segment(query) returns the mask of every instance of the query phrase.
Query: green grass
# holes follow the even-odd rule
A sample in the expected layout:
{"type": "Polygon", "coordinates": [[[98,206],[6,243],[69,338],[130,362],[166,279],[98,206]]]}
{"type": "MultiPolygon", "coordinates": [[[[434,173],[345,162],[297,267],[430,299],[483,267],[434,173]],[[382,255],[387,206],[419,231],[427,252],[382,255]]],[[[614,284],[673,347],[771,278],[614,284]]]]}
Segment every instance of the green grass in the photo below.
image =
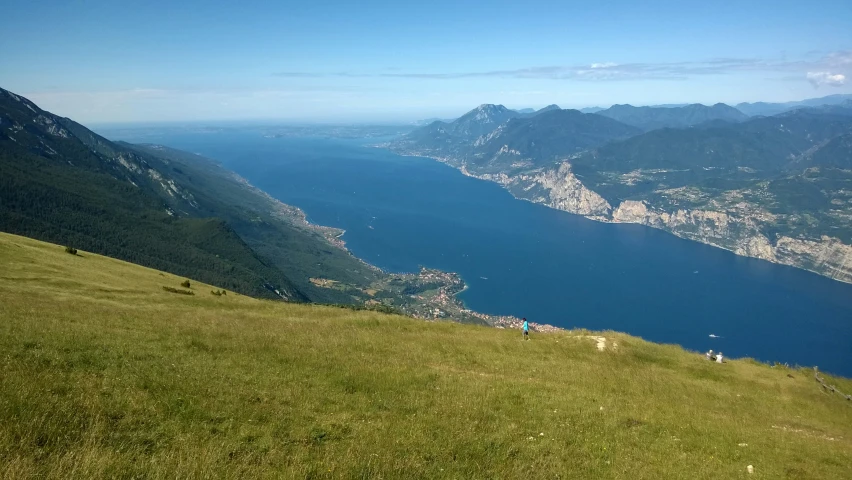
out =
{"type": "MultiPolygon", "coordinates": [[[[809,372],[774,368],[746,359],[717,366],[675,346],[654,344],[613,332],[602,334],[619,346],[599,353],[591,339],[572,337],[583,332],[537,334],[524,343],[519,332],[451,323],[429,323],[386,314],[258,300],[231,293],[218,297],[206,293],[215,288],[192,280],[193,297],[165,292],[163,286],[176,288],[185,279],[81,251],[78,256],[67,255],[62,247],[0,233],[0,478],[649,478],[852,478],[852,404],[821,391],[809,372]]],[[[830,378],[842,391],[852,391],[852,381],[830,378]]]]}

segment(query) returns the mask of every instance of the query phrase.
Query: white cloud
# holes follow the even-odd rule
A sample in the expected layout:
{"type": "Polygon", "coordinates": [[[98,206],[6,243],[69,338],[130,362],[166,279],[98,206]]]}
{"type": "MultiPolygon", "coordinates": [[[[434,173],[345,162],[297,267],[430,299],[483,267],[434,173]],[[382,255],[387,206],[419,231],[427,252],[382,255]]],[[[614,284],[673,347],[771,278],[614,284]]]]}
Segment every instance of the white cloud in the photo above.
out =
{"type": "Polygon", "coordinates": [[[831,74],[833,73],[822,71],[824,72],[808,72],[806,76],[807,80],[816,88],[825,85],[837,87],[844,85],[846,82],[846,76],[842,74],[831,74]]]}
{"type": "Polygon", "coordinates": [[[590,67],[593,69],[597,69],[610,68],[618,66],[618,64],[617,63],[609,62],[606,62],[602,63],[592,63],[590,67]]]}

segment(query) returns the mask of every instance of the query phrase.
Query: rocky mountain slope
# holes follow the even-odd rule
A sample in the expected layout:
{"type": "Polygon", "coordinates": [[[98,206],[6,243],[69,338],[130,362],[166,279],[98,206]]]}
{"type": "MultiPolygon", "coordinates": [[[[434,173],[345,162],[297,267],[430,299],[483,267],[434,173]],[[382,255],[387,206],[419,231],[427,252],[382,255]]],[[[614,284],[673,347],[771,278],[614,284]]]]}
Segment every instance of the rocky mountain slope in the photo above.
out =
{"type": "MultiPolygon", "coordinates": [[[[582,127],[565,128],[546,114],[537,116],[536,128],[510,128],[522,119],[513,119],[467,145],[454,144],[450,150],[418,130],[389,146],[399,153],[433,157],[457,167],[469,175],[501,183],[515,196],[601,221],[643,224],[744,255],[807,269],[843,281],[852,282],[852,144],[852,111],[841,106],[828,109],[811,108],[795,110],[771,117],[759,117],[739,123],[711,123],[683,129],[665,128],[639,134],[602,128],[591,119],[605,117],[593,114],[576,117],[592,133],[603,134],[595,142],[578,143],[590,137],[577,133],[582,127]],[[491,142],[502,144],[498,151],[484,149],[491,142]]],[[[615,121],[624,128],[634,128],[615,121]]]]}
{"type": "Polygon", "coordinates": [[[200,191],[177,177],[175,168],[156,156],[133,150],[106,140],[67,118],[62,118],[42,110],[25,98],[0,88],[0,230],[38,238],[110,255],[181,275],[190,276],[250,295],[301,301],[307,300],[285,273],[252,250],[227,222],[211,214],[217,206],[198,195],[200,191]]]}

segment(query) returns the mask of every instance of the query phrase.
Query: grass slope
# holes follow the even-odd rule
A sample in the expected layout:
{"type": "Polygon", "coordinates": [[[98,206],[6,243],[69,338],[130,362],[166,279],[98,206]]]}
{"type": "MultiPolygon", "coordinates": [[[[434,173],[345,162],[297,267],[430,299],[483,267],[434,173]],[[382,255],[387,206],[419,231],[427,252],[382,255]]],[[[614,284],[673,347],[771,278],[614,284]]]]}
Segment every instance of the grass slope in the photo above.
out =
{"type": "Polygon", "coordinates": [[[218,203],[198,204],[189,191],[172,177],[170,167],[160,158],[140,153],[100,137],[77,123],[42,110],[28,100],[0,88],[0,230],[104,254],[181,275],[186,275],[261,298],[279,298],[278,290],[287,300],[308,301],[307,297],[299,291],[285,273],[254,251],[229,224],[218,216],[218,203]]]}
{"type": "Polygon", "coordinates": [[[345,250],[331,245],[317,230],[291,224],[273,213],[282,207],[269,197],[263,195],[236,180],[233,173],[210,159],[162,146],[121,144],[120,145],[147,155],[155,155],[171,167],[173,178],[191,190],[199,205],[212,207],[208,215],[223,219],[253,250],[283,272],[310,301],[318,303],[353,303],[362,304],[372,297],[358,291],[344,291],[317,287],[310,282],[310,278],[329,278],[348,285],[354,285],[360,288],[368,288],[382,276],[345,250]]]}
{"type": "MultiPolygon", "coordinates": [[[[429,323],[376,313],[258,300],[233,294],[211,296],[211,287],[192,282],[193,297],[165,292],[163,286],[180,288],[181,278],[85,252],[69,256],[61,247],[0,233],[0,478],[741,478],[751,463],[757,472],[749,478],[850,478],[852,471],[852,405],[835,395],[823,394],[809,372],[770,367],[746,360],[714,365],[675,346],[653,344],[623,334],[605,333],[619,348],[598,352],[592,339],[574,337],[578,332],[535,335],[524,343],[519,332],[449,323],[429,323]]],[[[828,379],[846,392],[852,390],[850,380],[828,379]]]]}

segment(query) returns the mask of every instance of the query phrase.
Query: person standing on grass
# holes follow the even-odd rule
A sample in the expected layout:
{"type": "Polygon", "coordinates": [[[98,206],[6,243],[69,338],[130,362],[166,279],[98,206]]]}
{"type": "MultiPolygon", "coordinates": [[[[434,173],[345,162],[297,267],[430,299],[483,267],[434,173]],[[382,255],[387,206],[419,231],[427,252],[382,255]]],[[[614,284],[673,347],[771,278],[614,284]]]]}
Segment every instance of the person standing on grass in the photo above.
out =
{"type": "Polygon", "coordinates": [[[526,318],[523,318],[522,331],[523,329],[523,336],[525,340],[529,340],[529,326],[528,322],[526,318]]]}

